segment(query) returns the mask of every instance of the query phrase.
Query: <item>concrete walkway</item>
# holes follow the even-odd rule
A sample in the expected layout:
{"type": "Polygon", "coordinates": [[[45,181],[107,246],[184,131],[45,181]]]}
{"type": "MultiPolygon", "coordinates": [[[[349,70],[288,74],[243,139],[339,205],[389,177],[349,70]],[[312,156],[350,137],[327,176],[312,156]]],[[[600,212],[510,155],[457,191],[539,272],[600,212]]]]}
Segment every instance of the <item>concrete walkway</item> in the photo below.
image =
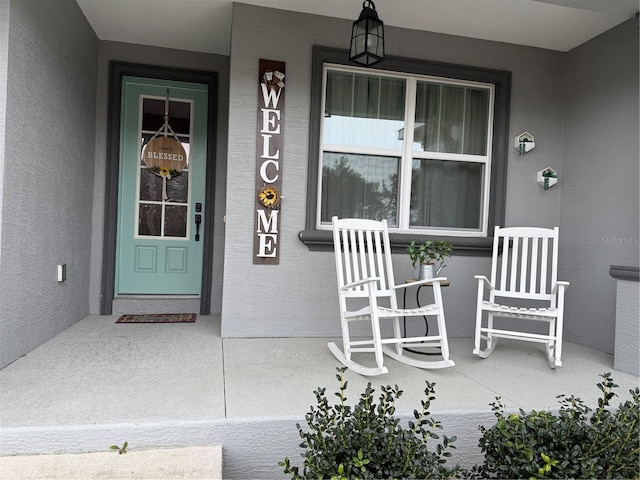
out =
{"type": "Polygon", "coordinates": [[[222,479],[222,450],[220,446],[170,449],[158,449],[143,451],[129,451],[125,454],[120,454],[116,451],[79,454],[39,455],[0,457],[0,480],[85,480],[94,479],[117,480],[141,480],[186,479],[217,480],[222,479]]]}

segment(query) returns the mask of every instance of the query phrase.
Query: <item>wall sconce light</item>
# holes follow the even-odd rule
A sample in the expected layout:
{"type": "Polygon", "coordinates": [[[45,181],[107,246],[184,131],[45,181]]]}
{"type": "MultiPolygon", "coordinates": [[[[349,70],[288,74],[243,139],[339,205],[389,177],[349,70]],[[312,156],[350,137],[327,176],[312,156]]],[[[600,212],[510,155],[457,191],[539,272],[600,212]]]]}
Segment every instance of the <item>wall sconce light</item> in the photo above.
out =
{"type": "Polygon", "coordinates": [[[514,146],[519,151],[519,155],[523,156],[534,148],[535,148],[535,137],[528,132],[524,132],[519,135],[515,137],[514,146]]]}
{"type": "Polygon", "coordinates": [[[372,0],[365,0],[363,3],[363,8],[357,21],[353,22],[349,59],[351,61],[366,66],[370,66],[384,60],[384,24],[379,18],[372,0]]]}

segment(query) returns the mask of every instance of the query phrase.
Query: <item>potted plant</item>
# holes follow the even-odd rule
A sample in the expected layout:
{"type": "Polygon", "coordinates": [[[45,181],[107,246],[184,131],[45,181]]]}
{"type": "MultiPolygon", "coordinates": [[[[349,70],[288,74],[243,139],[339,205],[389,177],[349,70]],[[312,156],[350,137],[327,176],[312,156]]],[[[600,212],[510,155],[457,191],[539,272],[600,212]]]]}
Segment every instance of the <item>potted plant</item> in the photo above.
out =
{"type": "Polygon", "coordinates": [[[553,169],[549,168],[547,168],[542,172],[543,182],[543,186],[544,190],[548,190],[552,185],[556,183],[556,182],[551,183],[549,179],[551,178],[555,179],[557,178],[557,174],[553,169]]]}
{"type": "Polygon", "coordinates": [[[428,240],[418,246],[414,239],[407,248],[407,254],[408,252],[413,268],[420,267],[419,279],[424,280],[436,277],[445,265],[444,258],[450,256],[452,251],[452,244],[443,240],[428,240]],[[436,271],[435,263],[440,261],[440,265],[436,271]]]}

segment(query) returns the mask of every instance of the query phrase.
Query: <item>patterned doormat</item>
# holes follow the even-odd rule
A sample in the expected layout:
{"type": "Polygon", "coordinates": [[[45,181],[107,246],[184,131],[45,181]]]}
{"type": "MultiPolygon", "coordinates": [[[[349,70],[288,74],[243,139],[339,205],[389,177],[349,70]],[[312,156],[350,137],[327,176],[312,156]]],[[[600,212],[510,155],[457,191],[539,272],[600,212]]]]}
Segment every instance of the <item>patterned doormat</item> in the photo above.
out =
{"type": "Polygon", "coordinates": [[[115,323],[191,323],[195,322],[197,314],[193,313],[181,313],[177,314],[150,314],[128,315],[122,315],[115,323]]]}

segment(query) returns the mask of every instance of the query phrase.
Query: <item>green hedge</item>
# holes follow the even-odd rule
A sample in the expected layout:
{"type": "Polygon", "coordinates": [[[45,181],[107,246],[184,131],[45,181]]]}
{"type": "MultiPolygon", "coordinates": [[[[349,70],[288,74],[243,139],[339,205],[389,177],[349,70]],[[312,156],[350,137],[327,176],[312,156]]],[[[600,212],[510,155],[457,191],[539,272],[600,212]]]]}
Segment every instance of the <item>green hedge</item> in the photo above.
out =
{"type": "Polygon", "coordinates": [[[558,478],[566,479],[601,478],[640,479],[640,389],[630,390],[631,397],[614,410],[610,405],[616,386],[609,373],[602,374],[603,382],[596,384],[601,392],[597,408],[593,411],[578,398],[559,395],[560,408],[558,412],[533,411],[507,414],[499,396],[491,405],[497,420],[491,427],[480,426],[481,437],[478,445],[484,454],[484,463],[469,469],[445,465],[457,438],[436,434],[443,426],[431,418],[429,408],[435,397],[435,384],[426,382],[425,396],[419,409],[414,410],[414,419],[403,426],[395,416],[395,401],[404,393],[397,387],[383,386],[376,402],[370,382],[354,407],[347,404],[347,382],[344,378],[345,368],[338,368],[339,391],[335,393],[339,402],[331,406],[322,387],[314,391],[318,403],[305,416],[307,430],[297,423],[304,451],[302,466],[294,466],[287,457],[280,464],[292,479],[327,479],[336,480],[359,479],[456,478],[480,479],[485,478],[505,479],[558,478]],[[439,441],[432,448],[431,441],[439,441]]]}

